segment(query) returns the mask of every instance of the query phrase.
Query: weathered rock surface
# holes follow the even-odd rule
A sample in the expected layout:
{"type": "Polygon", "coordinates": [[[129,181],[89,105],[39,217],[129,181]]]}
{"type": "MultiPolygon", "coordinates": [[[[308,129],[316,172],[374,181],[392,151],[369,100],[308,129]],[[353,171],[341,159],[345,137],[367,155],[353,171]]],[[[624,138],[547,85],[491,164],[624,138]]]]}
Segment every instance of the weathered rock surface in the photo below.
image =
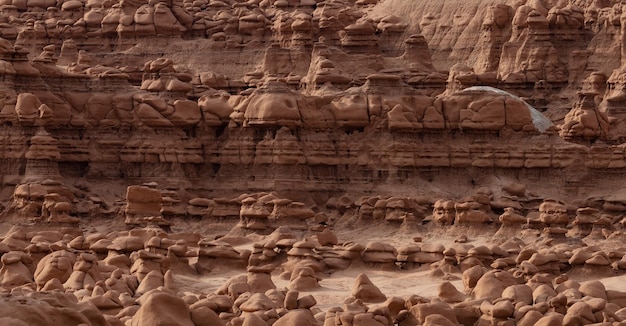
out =
{"type": "Polygon", "coordinates": [[[157,325],[161,323],[188,325],[498,325],[623,324],[625,296],[594,279],[626,271],[626,256],[623,248],[626,202],[623,188],[626,163],[626,7],[618,0],[588,1],[249,0],[97,1],[4,0],[0,5],[0,281],[3,297],[0,323],[12,325],[157,325]],[[424,271],[447,282],[461,279],[466,293],[457,290],[461,284],[441,283],[439,299],[401,298],[377,288],[361,270],[385,273],[424,271]],[[334,272],[356,273],[354,291],[341,307],[319,310],[314,294],[334,272]],[[203,290],[193,280],[232,272],[214,293],[203,290]],[[395,239],[368,238],[367,231],[395,239]]]}

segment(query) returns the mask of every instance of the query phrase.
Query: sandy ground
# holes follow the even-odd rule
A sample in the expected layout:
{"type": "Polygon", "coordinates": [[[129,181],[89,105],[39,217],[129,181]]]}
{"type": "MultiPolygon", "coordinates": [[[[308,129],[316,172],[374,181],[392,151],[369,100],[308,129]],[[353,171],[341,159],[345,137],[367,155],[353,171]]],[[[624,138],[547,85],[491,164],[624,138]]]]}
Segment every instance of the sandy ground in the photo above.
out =
{"type": "MultiPolygon", "coordinates": [[[[459,291],[463,292],[463,285],[461,279],[461,274],[455,275],[448,279],[430,276],[431,270],[427,264],[418,268],[407,270],[381,270],[368,267],[356,267],[326,275],[319,282],[320,288],[313,291],[301,292],[301,296],[309,294],[313,295],[317,302],[316,308],[325,311],[332,307],[341,307],[346,300],[351,298],[354,282],[359,274],[365,273],[372,282],[388,297],[401,297],[405,299],[414,295],[429,298],[437,297],[439,285],[445,281],[452,283],[459,291]]],[[[476,245],[488,243],[491,238],[482,236],[474,237],[476,230],[443,228],[407,227],[383,224],[378,226],[368,225],[353,225],[349,227],[343,226],[336,233],[341,243],[353,242],[365,245],[369,242],[376,241],[385,242],[397,248],[408,245],[415,244],[414,238],[420,238],[424,242],[434,242],[443,244],[446,248],[453,244],[455,239],[462,235],[470,235],[470,243],[476,245]]],[[[232,277],[245,273],[245,270],[234,271],[219,271],[198,277],[197,276],[176,275],[177,284],[182,291],[188,291],[198,293],[209,293],[215,291],[232,277]]],[[[281,270],[279,268],[272,273],[272,280],[278,289],[286,289],[290,281],[280,278],[281,270]]],[[[252,249],[252,241],[234,247],[239,250],[252,249]]],[[[253,239],[260,240],[264,237],[253,237],[253,239]]]]}
{"type": "MultiPolygon", "coordinates": [[[[446,281],[452,283],[459,291],[463,292],[464,288],[461,280],[462,274],[449,274],[447,279],[431,276],[431,270],[427,264],[418,268],[409,270],[379,270],[367,267],[359,268],[354,268],[325,275],[319,283],[321,288],[313,291],[301,292],[301,295],[312,294],[317,302],[317,308],[325,311],[332,307],[341,307],[346,300],[351,298],[354,281],[360,273],[365,273],[373,283],[388,297],[401,297],[405,299],[413,295],[429,298],[437,297],[439,285],[446,281]]],[[[371,241],[381,241],[392,245],[397,248],[404,245],[415,244],[414,238],[420,238],[424,242],[442,243],[447,249],[461,236],[467,236],[469,244],[476,246],[484,244],[500,243],[505,240],[488,236],[497,228],[487,226],[481,230],[474,228],[431,228],[421,227],[405,228],[391,225],[369,226],[364,225],[349,227],[344,226],[337,232],[340,242],[356,242],[366,244],[371,241]]],[[[220,272],[199,277],[185,276],[177,276],[176,280],[181,288],[194,292],[213,292],[225,283],[229,278],[245,272],[245,270],[220,272]]],[[[608,289],[622,291],[626,291],[626,275],[613,276],[612,270],[608,269],[601,273],[583,270],[572,271],[570,278],[580,282],[593,279],[600,280],[608,289]]],[[[281,270],[277,269],[272,275],[272,280],[278,289],[285,289],[290,281],[280,278],[281,270]]],[[[525,232],[520,230],[519,236],[526,236],[526,243],[533,239],[533,232],[525,232]]],[[[240,249],[251,248],[251,242],[236,247],[240,249]]],[[[617,248],[617,244],[611,244],[605,241],[606,246],[617,248]]],[[[539,237],[534,241],[542,241],[539,237]]],[[[257,237],[257,241],[263,238],[257,237]]]]}
{"type": "MultiPolygon", "coordinates": [[[[429,298],[437,296],[439,285],[446,280],[429,276],[430,270],[421,268],[416,270],[406,271],[387,271],[367,269],[352,269],[335,273],[323,279],[319,283],[321,287],[313,291],[301,291],[300,295],[313,295],[317,302],[316,307],[325,311],[332,307],[341,307],[344,301],[350,298],[354,281],[359,274],[363,273],[367,274],[369,279],[388,297],[398,297],[407,298],[413,295],[429,298]]],[[[210,293],[218,289],[232,277],[239,275],[246,271],[232,271],[228,272],[220,272],[203,276],[176,275],[175,279],[180,290],[198,293],[210,293]]],[[[272,280],[278,289],[286,289],[290,281],[281,279],[278,271],[272,274],[272,280]]],[[[463,289],[462,281],[460,279],[450,281],[459,291],[463,289]]]]}

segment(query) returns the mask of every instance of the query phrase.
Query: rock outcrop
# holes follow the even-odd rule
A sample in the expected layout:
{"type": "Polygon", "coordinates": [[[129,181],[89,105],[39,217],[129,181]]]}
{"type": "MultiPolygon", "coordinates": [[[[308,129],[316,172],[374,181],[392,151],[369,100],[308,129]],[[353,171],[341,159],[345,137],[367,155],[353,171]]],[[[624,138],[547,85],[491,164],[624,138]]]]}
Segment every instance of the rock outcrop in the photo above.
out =
{"type": "Polygon", "coordinates": [[[626,256],[623,249],[626,201],[622,190],[626,165],[626,6],[618,0],[586,1],[246,0],[98,1],[5,0],[0,5],[0,274],[0,325],[155,325],[162,322],[186,325],[539,325],[618,324],[626,321],[624,294],[596,280],[626,271],[626,256]],[[376,287],[365,273],[424,273],[441,283],[437,298],[422,298],[418,292],[403,297],[376,287]],[[356,276],[353,291],[342,307],[318,308],[314,292],[329,290],[325,282],[338,272],[356,276]]]}

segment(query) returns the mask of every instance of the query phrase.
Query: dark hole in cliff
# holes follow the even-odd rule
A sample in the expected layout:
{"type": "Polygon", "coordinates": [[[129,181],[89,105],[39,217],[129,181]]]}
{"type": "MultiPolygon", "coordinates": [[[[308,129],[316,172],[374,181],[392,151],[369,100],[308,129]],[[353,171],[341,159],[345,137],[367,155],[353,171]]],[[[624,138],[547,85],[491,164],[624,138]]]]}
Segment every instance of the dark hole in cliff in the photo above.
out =
{"type": "Polygon", "coordinates": [[[224,124],[215,129],[216,134],[216,138],[219,138],[224,132],[227,126],[228,125],[224,124]]]}
{"type": "Polygon", "coordinates": [[[59,162],[59,170],[62,176],[67,177],[84,177],[88,171],[89,163],[87,162],[59,162]]]}
{"type": "Polygon", "coordinates": [[[220,164],[214,164],[216,163],[212,164],[211,164],[214,175],[218,173],[220,168],[220,164]]]}

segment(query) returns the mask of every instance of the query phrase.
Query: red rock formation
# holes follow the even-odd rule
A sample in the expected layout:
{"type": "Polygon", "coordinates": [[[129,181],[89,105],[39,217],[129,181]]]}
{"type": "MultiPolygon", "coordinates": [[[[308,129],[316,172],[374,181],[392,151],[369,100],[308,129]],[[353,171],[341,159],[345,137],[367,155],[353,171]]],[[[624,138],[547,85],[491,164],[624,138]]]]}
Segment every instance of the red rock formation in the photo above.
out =
{"type": "MultiPolygon", "coordinates": [[[[624,270],[623,253],[601,250],[576,251],[566,245],[623,239],[625,201],[620,191],[624,182],[626,125],[626,14],[620,1],[548,1],[262,0],[86,1],[15,0],[2,2],[0,26],[0,219],[34,227],[84,229],[103,223],[134,230],[75,239],[11,232],[2,239],[2,285],[20,298],[22,292],[40,290],[73,290],[80,304],[55,294],[45,300],[82,310],[72,317],[84,324],[150,324],[159,302],[168,302],[182,309],[164,312],[170,319],[191,325],[205,319],[220,324],[322,323],[327,324],[481,324],[513,322],[523,324],[622,322],[624,313],[595,299],[619,302],[604,289],[545,282],[541,273],[601,273],[624,270]],[[315,288],[321,273],[358,267],[361,263],[390,270],[432,264],[432,275],[451,275],[462,271],[476,298],[490,299],[469,313],[452,291],[447,304],[407,302],[402,313],[364,305],[356,299],[341,310],[313,314],[315,299],[274,289],[271,272],[277,267],[287,271],[293,288],[315,288]],[[396,248],[379,240],[357,244],[340,241],[343,231],[362,226],[400,230],[448,230],[450,224],[468,240],[476,230],[501,229],[495,238],[540,235],[544,241],[529,252],[509,243],[510,254],[486,246],[447,248],[429,243],[396,248]],[[229,304],[192,305],[209,297],[177,294],[171,271],[210,272],[219,263],[248,269],[250,280],[228,283],[229,304]],[[287,227],[299,234],[293,238],[262,241],[287,227]],[[192,228],[197,236],[169,238],[168,230],[192,228]],[[520,299],[523,281],[534,290],[530,303],[520,299]],[[89,301],[107,314],[104,318],[81,303],[89,301]],[[148,236],[132,228],[160,226],[148,236]],[[574,290],[580,292],[580,302],[567,302],[574,290]],[[75,258],[59,253],[69,248],[77,251],[75,258]],[[239,247],[254,241],[253,252],[239,247]],[[205,231],[224,242],[198,235],[205,231]],[[250,289],[272,293],[245,294],[250,289]],[[501,301],[490,296],[503,292],[501,301]]],[[[42,303],[41,311],[58,314],[59,323],[69,317],[42,303]]],[[[49,323],[36,314],[23,323],[49,323]]]]}

